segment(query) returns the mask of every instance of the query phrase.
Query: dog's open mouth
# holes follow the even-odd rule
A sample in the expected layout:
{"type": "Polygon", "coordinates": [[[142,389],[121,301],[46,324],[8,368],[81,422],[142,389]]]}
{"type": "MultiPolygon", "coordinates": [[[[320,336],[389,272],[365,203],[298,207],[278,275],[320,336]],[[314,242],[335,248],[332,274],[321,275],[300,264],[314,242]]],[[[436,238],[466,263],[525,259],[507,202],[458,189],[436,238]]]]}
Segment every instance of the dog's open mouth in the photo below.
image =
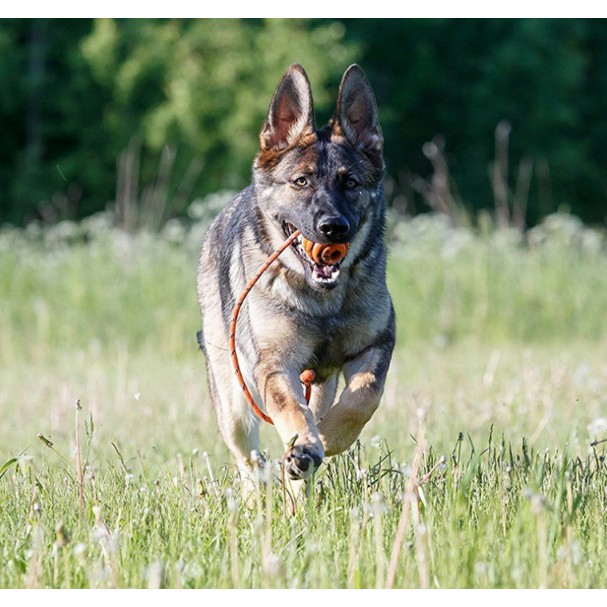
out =
{"type": "MultiPolygon", "coordinates": [[[[300,234],[291,245],[302,262],[307,281],[314,288],[331,289],[338,285],[341,264],[347,252],[348,244],[334,245],[324,245],[310,241],[300,234]]],[[[292,235],[297,229],[293,224],[285,222],[283,226],[286,236],[292,235]]]]}

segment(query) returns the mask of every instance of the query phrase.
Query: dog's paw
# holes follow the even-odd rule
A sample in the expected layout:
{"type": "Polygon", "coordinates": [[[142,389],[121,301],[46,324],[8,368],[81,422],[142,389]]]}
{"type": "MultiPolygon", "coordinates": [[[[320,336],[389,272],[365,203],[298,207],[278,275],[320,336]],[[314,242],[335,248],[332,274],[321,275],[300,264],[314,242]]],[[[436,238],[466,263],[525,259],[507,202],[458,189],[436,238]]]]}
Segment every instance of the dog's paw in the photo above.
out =
{"type": "Polygon", "coordinates": [[[310,478],[322,463],[322,457],[314,449],[301,445],[297,445],[291,447],[285,451],[282,460],[283,469],[291,480],[301,480],[310,478]]]}

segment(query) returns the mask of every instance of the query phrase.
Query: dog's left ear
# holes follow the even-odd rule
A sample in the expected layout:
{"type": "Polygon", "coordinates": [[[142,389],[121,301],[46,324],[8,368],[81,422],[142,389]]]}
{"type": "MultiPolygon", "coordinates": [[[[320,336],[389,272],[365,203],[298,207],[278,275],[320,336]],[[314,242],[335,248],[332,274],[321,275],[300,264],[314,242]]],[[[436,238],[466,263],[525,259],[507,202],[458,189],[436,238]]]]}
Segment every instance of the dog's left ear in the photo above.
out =
{"type": "Polygon", "coordinates": [[[339,134],[343,134],[351,144],[368,153],[380,155],[383,147],[383,136],[379,122],[377,107],[373,91],[362,69],[354,63],[345,72],[340,85],[336,113],[333,124],[333,130],[339,134]]]}

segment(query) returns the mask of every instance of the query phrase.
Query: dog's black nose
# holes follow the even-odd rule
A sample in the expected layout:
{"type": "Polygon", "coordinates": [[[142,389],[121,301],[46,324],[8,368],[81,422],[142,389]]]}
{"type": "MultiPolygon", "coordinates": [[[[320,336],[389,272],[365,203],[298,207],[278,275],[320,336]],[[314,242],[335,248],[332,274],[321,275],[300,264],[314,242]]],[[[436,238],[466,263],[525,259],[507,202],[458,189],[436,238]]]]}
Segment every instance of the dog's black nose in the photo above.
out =
{"type": "Polygon", "coordinates": [[[342,217],[330,217],[325,219],[320,223],[318,228],[321,234],[328,239],[340,241],[344,240],[350,229],[350,225],[346,219],[342,217]]]}

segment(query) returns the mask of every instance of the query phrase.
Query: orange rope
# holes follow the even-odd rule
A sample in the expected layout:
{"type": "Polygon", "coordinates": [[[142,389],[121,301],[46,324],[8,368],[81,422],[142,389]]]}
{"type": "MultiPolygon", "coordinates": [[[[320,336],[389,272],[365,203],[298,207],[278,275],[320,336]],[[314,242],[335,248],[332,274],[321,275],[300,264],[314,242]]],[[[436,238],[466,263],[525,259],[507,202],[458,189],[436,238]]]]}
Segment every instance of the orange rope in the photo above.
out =
{"type": "MultiPolygon", "coordinates": [[[[259,408],[248,388],[240,369],[236,348],[236,325],[240,311],[245,299],[261,276],[269,267],[296,239],[300,234],[300,230],[297,230],[287,238],[283,244],[275,251],[261,267],[253,278],[247,285],[237,301],[233,311],[229,334],[229,345],[232,363],[237,380],[243,391],[245,398],[259,418],[273,425],[273,420],[259,408]]],[[[300,375],[300,380],[305,387],[305,397],[308,404],[311,396],[311,384],[314,379],[315,375],[312,370],[306,370],[300,375]]]]}

